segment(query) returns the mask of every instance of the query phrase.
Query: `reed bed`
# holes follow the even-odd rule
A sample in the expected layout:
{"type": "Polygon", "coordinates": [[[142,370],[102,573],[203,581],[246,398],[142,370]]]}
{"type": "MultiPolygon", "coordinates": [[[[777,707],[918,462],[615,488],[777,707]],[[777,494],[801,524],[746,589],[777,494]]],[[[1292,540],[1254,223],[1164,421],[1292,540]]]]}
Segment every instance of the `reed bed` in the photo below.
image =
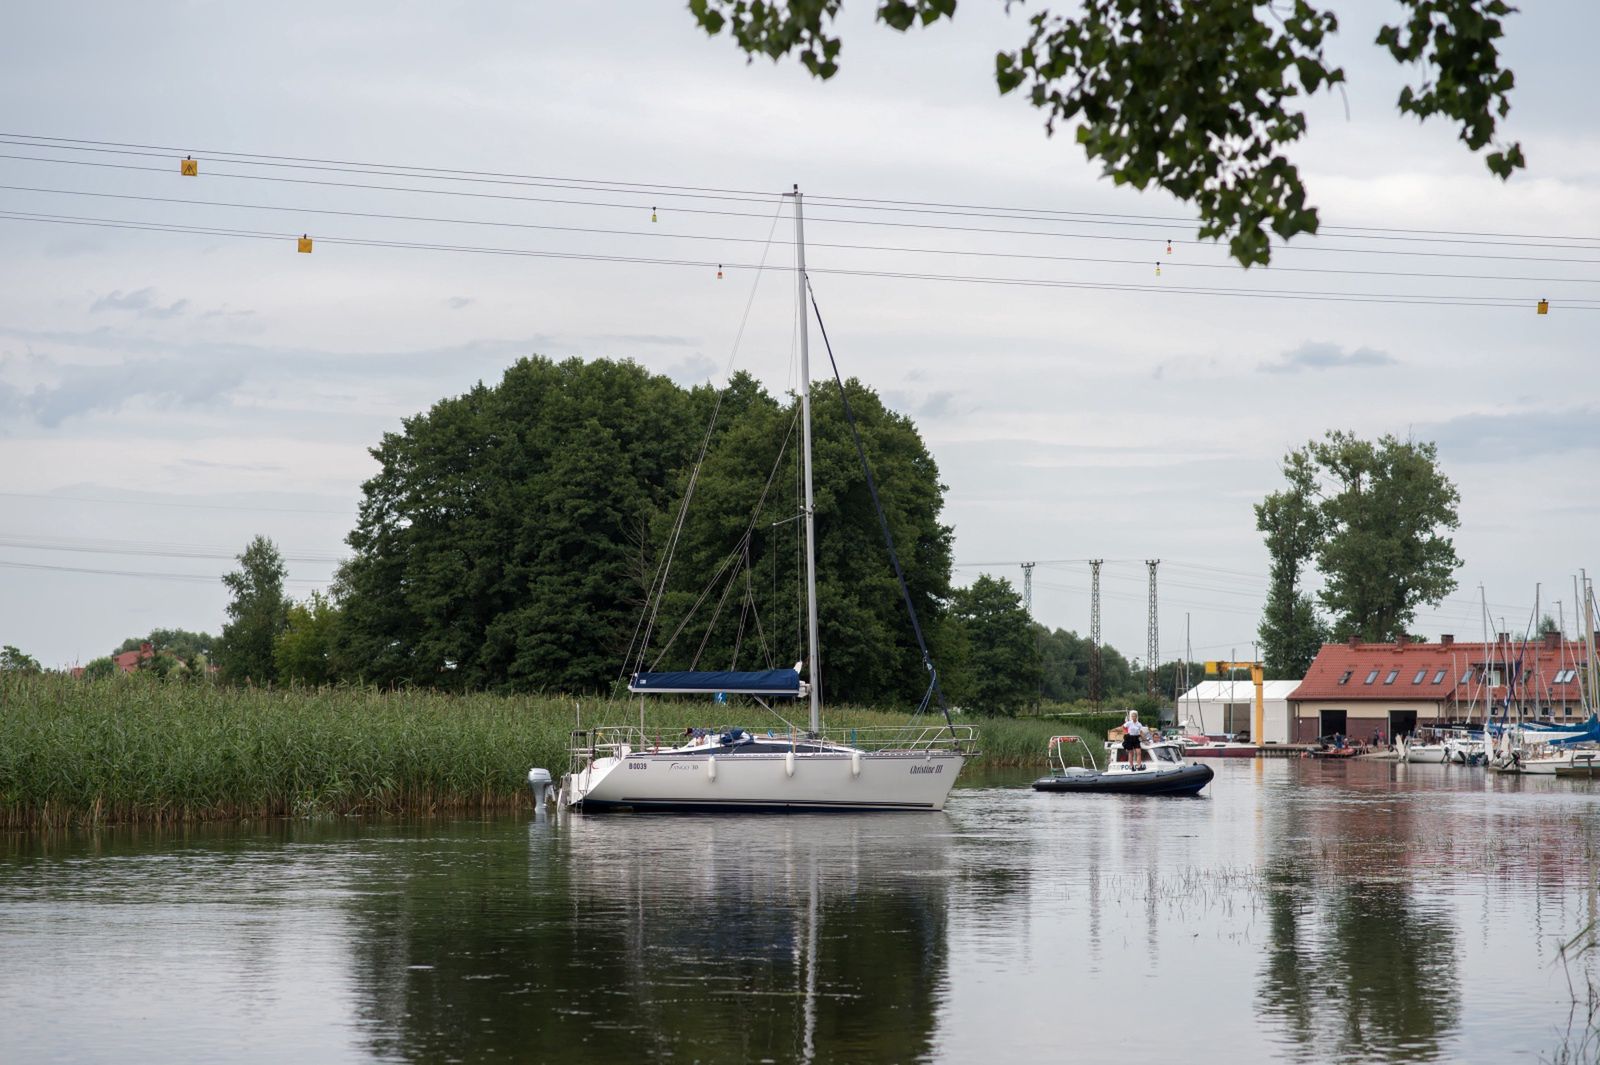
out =
{"type": "MultiPolygon", "coordinates": [[[[637,701],[605,702],[556,697],[335,688],[235,689],[196,683],[164,683],[135,675],[89,682],[58,675],[0,674],[0,828],[45,828],[125,822],[162,823],[292,816],[513,809],[527,805],[526,774],[530,766],[546,766],[557,778],[566,768],[576,706],[581,706],[583,726],[638,724],[637,701]]],[[[975,718],[986,763],[1013,766],[1041,765],[1049,734],[1080,729],[1062,722],[975,718]]],[[[646,726],[668,740],[689,725],[782,729],[781,722],[755,707],[659,702],[652,704],[646,726]]],[[[829,727],[860,728],[903,725],[907,715],[860,708],[830,709],[829,727]]],[[[1096,720],[1082,732],[1101,736],[1106,725],[1096,720]]]]}

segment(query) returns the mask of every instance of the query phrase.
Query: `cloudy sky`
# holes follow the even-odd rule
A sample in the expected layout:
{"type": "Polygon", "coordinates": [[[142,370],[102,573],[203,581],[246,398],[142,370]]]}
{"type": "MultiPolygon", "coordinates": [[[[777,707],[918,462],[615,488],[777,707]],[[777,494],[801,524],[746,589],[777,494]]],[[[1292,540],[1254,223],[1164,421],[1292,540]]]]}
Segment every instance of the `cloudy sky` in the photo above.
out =
{"type": "Polygon", "coordinates": [[[1399,118],[1393,99],[1408,77],[1369,43],[1394,4],[1349,2],[1331,55],[1350,72],[1348,90],[1313,102],[1310,137],[1294,151],[1327,227],[1351,227],[1276,252],[1273,270],[1242,272],[1195,238],[1189,212],[1165,196],[1114,189],[1022,101],[996,96],[992,53],[1025,37],[1024,11],[968,0],[954,23],[903,36],[871,24],[869,3],[849,3],[842,73],[819,84],[795,64],[747,63],[726,39],[706,39],[680,4],[12,4],[0,19],[0,326],[0,638],[54,665],[86,660],[155,625],[218,630],[226,597],[216,578],[253,533],[273,536],[289,558],[294,595],[325,585],[342,551],[373,444],[402,418],[532,355],[631,358],[688,384],[741,366],[782,390],[792,379],[792,283],[780,270],[794,254],[778,194],[797,182],[809,195],[808,262],[843,365],[916,419],[942,468],[963,582],[984,569],[1019,581],[1018,561],[1035,560],[1035,615],[1050,625],[1087,629],[1087,557],[1105,557],[1105,637],[1132,655],[1145,647],[1144,558],[1161,558],[1161,649],[1201,657],[1250,652],[1265,581],[1250,505],[1278,486],[1282,453],[1332,428],[1433,440],[1462,495],[1460,592],[1418,623],[1427,632],[1479,632],[1478,585],[1508,628],[1522,630],[1538,584],[1571,615],[1573,573],[1600,567],[1598,313],[1569,301],[1600,298],[1600,130],[1589,85],[1600,7],[1578,0],[1541,0],[1511,20],[1505,52],[1518,80],[1506,134],[1523,142],[1530,168],[1504,186],[1441,125],[1399,118]],[[221,159],[223,152],[537,176],[543,184],[380,177],[338,164],[275,168],[221,159]],[[151,146],[119,153],[39,147],[38,137],[151,146]],[[542,253],[534,256],[337,243],[340,239],[542,253]],[[1058,283],[992,284],[884,276],[915,273],[1058,283]],[[83,220],[229,231],[246,236],[82,225],[83,220]],[[179,177],[176,147],[201,159],[201,177],[179,177]],[[682,190],[745,190],[747,197],[694,198],[682,190]],[[313,255],[296,255],[291,235],[318,238],[313,255]],[[897,201],[855,209],[825,197],[897,201]]]}

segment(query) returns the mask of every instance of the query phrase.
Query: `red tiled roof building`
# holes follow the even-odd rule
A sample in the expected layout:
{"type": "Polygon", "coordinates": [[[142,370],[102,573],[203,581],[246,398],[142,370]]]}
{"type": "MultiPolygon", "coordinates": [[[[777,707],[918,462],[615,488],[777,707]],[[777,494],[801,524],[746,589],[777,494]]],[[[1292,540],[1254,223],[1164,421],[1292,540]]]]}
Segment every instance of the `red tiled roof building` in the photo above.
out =
{"type": "Polygon", "coordinates": [[[141,644],[139,649],[129,651],[113,656],[113,661],[119,673],[132,673],[137,671],[141,666],[154,658],[153,644],[147,641],[141,644]]]}
{"type": "Polygon", "coordinates": [[[1337,732],[1365,742],[1380,730],[1385,742],[1416,727],[1454,722],[1483,722],[1486,702],[1494,716],[1553,721],[1580,720],[1583,715],[1580,682],[1588,658],[1584,644],[1550,633],[1531,641],[1512,640],[1506,633],[1492,643],[1461,643],[1446,635],[1437,643],[1397,642],[1325,644],[1289,699],[1295,729],[1294,742],[1306,743],[1337,732]]]}

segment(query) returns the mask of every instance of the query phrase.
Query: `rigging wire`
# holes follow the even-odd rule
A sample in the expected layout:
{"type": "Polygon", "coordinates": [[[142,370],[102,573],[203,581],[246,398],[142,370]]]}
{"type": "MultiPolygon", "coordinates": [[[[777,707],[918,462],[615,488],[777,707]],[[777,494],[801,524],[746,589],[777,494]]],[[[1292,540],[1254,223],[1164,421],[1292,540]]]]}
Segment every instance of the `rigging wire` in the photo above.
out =
{"type": "MultiPolygon", "coordinates": [[[[664,595],[672,561],[682,534],[690,503],[703,463],[708,452],[723,400],[728,390],[718,389],[711,417],[664,553],[647,597],[647,609],[641,613],[627,657],[623,659],[625,673],[631,660],[635,671],[641,666],[648,649],[664,595]],[[636,660],[634,653],[634,640],[638,641],[636,660]]],[[[739,326],[732,344],[727,365],[729,376],[743,341],[746,327],[765,268],[773,237],[782,214],[783,198],[780,194],[776,199],[765,246],[754,277],[739,326]]]]}
{"type": "MultiPolygon", "coordinates": [[[[938,680],[938,674],[925,641],[909,586],[901,566],[892,532],[878,492],[875,480],[834,354],[809,277],[802,276],[804,291],[817,322],[839,391],[842,407],[862,469],[867,487],[882,531],[890,559],[921,655],[923,664],[929,675],[929,688],[917,710],[919,714],[925,709],[931,697],[937,697],[948,727],[953,735],[953,721],[938,680]]],[[[798,189],[796,193],[797,215],[800,209],[798,189]]]]}

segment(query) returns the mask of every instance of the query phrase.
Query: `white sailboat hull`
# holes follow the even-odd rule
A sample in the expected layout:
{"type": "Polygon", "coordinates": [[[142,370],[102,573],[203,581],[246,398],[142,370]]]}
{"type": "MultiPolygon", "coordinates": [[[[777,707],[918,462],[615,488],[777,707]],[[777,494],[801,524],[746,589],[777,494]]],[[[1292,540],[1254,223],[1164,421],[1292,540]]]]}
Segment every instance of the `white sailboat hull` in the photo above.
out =
{"type": "Polygon", "coordinates": [[[1405,760],[1410,763],[1433,764],[1441,764],[1446,762],[1448,753],[1446,746],[1442,745],[1419,745],[1413,746],[1407,745],[1405,753],[1405,760]]]}
{"type": "Polygon", "coordinates": [[[1568,751],[1533,757],[1525,757],[1519,760],[1518,764],[1521,772],[1526,774],[1541,775],[1555,775],[1558,768],[1573,765],[1573,752],[1568,751]]]}
{"type": "Polygon", "coordinates": [[[960,751],[874,751],[830,750],[822,752],[724,754],[636,753],[599,757],[565,779],[561,799],[566,806],[587,809],[629,808],[636,810],[941,810],[967,756],[960,751]]]}

